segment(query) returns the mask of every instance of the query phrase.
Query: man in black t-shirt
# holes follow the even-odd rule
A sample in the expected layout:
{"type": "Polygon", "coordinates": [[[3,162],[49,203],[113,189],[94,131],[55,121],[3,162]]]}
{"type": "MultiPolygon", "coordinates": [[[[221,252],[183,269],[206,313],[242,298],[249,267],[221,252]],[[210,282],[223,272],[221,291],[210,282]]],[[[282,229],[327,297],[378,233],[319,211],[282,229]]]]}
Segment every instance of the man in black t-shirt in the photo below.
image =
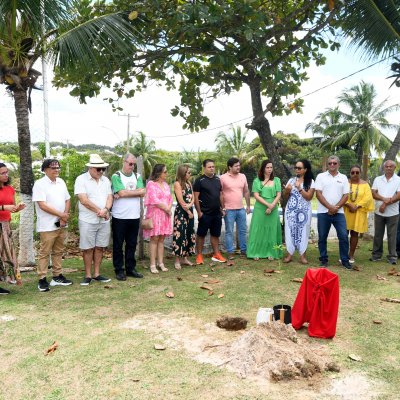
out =
{"type": "Polygon", "coordinates": [[[202,253],[205,237],[210,230],[210,239],[213,251],[212,261],[224,263],[226,260],[219,251],[219,237],[221,233],[222,222],[222,218],[226,211],[221,208],[221,203],[222,189],[220,179],[215,174],[215,165],[213,160],[207,159],[203,161],[203,175],[197,178],[193,184],[194,202],[198,215],[198,225],[196,241],[197,252],[196,263],[198,265],[204,263],[202,253]]]}

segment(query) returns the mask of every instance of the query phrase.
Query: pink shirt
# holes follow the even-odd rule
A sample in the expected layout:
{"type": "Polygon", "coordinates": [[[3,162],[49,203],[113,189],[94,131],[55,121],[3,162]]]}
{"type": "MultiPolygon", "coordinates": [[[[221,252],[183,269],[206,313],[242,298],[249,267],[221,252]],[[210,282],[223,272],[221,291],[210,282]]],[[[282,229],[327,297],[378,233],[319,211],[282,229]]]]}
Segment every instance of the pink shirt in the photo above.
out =
{"type": "Polygon", "coordinates": [[[230,210],[241,209],[243,208],[243,201],[244,193],[248,191],[248,187],[247,180],[245,175],[241,173],[235,175],[228,172],[219,177],[220,179],[225,208],[230,210]]]}

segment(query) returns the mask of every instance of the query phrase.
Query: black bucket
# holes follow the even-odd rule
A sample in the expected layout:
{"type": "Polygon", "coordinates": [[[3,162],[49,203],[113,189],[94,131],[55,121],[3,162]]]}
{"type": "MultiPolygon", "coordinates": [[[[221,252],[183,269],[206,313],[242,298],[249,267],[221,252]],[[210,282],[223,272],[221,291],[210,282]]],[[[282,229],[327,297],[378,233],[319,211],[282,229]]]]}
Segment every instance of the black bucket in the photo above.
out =
{"type": "Polygon", "coordinates": [[[282,309],[282,307],[285,311],[284,322],[286,324],[291,324],[291,306],[287,305],[277,305],[273,306],[274,313],[274,317],[275,321],[281,320],[280,319],[280,309],[282,309]]]}

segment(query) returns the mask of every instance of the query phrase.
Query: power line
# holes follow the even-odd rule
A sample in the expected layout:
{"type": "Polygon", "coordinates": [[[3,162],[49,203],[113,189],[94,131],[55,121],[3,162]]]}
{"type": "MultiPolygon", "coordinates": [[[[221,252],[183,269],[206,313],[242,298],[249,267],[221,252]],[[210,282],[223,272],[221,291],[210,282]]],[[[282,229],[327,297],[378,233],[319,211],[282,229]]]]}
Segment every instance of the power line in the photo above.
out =
{"type": "MultiPolygon", "coordinates": [[[[313,91],[297,97],[291,101],[288,101],[285,105],[291,104],[297,99],[301,99],[316,93],[327,88],[332,86],[353,76],[387,60],[387,59],[392,58],[399,55],[399,53],[392,55],[388,56],[361,69],[343,77],[337,80],[319,88],[313,91]]],[[[150,138],[156,138],[158,139],[180,137],[197,134],[209,132],[229,126],[253,118],[253,115],[218,126],[213,128],[209,128],[201,131],[195,132],[191,132],[182,134],[174,135],[169,135],[160,137],[158,136],[147,136],[150,138]]]]}

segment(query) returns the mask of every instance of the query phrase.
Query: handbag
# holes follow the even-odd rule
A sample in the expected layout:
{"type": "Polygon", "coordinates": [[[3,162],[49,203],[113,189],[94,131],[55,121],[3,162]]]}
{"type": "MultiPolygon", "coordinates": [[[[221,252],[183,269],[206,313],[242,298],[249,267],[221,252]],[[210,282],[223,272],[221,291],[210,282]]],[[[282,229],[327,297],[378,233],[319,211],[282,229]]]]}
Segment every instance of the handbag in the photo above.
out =
{"type": "Polygon", "coordinates": [[[142,221],[142,229],[146,230],[150,230],[153,229],[153,222],[152,218],[144,218],[142,221]]]}

